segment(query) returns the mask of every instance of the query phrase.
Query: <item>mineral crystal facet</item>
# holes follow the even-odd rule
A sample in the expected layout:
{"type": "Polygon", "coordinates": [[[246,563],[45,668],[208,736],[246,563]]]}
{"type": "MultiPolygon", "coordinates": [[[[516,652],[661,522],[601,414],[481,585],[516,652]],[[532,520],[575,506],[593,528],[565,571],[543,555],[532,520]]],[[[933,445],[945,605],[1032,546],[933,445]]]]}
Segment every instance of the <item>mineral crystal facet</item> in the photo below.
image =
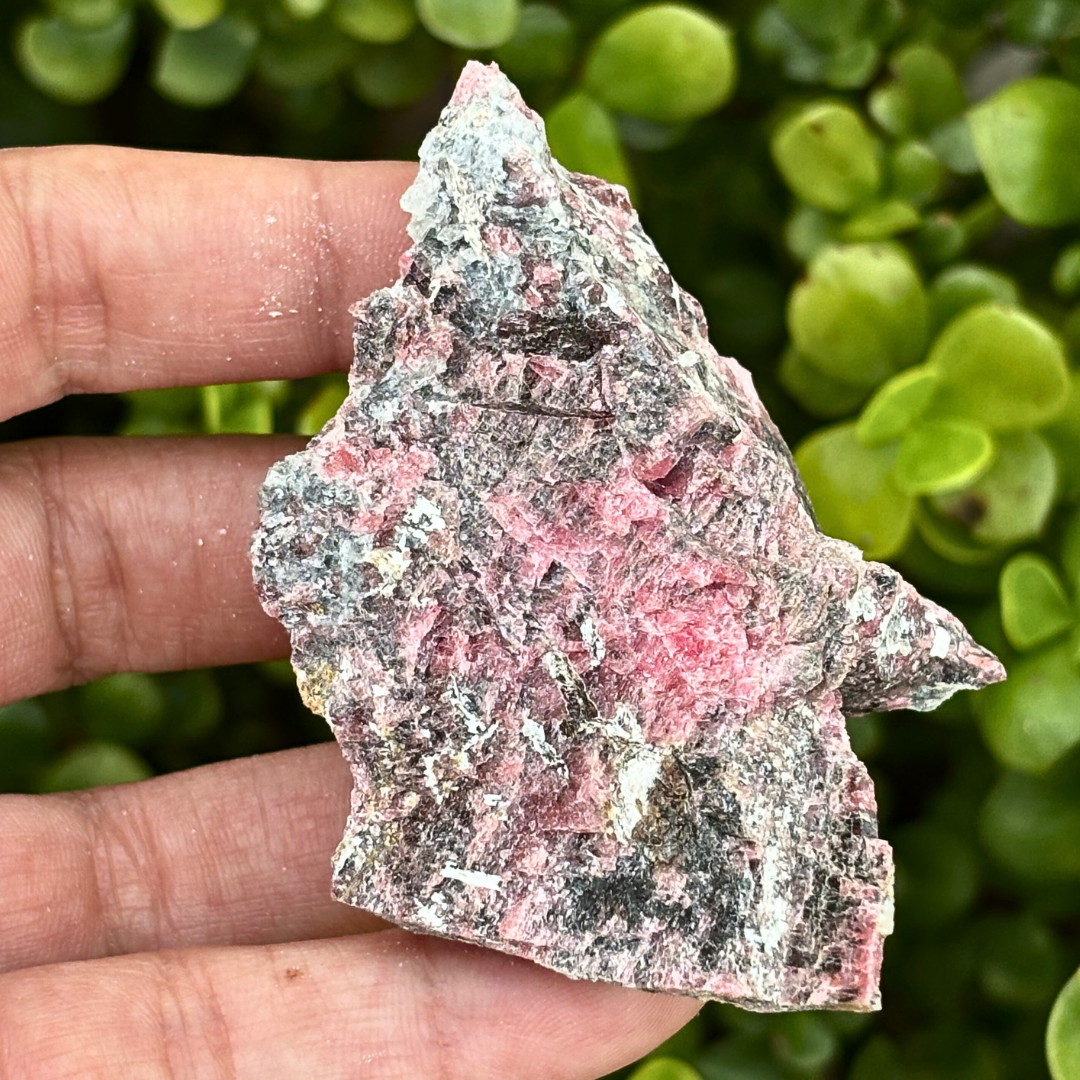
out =
{"type": "Polygon", "coordinates": [[[820,532],[789,453],[742,368],[710,347],[700,306],[673,281],[620,187],[566,171],[550,158],[541,122],[497,68],[470,63],[421,153],[421,171],[401,203],[412,216],[401,280],[357,305],[350,398],[309,447],[272,467],[261,493],[261,525],[252,550],[263,605],[288,628],[301,689],[309,706],[327,718],[356,777],[351,816],[333,865],[335,897],[416,930],[484,944],[578,977],[731,1001],[752,1009],[877,1008],[882,941],[892,926],[890,847],[877,837],[873,785],[848,745],[843,715],[892,708],[931,709],[957,689],[1000,680],[1003,669],[946,611],[923,599],[893,571],[820,532]]]}

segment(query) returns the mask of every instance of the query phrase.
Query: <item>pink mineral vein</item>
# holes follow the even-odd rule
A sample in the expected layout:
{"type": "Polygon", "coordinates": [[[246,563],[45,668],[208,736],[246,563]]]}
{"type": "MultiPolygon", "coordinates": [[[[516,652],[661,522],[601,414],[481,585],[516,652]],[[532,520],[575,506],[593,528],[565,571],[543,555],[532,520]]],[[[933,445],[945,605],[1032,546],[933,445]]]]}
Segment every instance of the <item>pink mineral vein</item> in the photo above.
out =
{"type": "Polygon", "coordinates": [[[287,626],[304,700],[329,721],[356,778],[350,820],[334,859],[333,895],[411,929],[490,946],[578,977],[735,1002],[750,1009],[876,1008],[883,939],[892,926],[891,848],[878,837],[873,784],[849,747],[843,716],[884,708],[931,709],[955,691],[1002,679],[1002,667],[946,611],[923,599],[893,571],[820,532],[791,456],[742,368],[710,347],[700,306],[673,281],[620,187],[566,171],[550,158],[542,123],[496,67],[470,63],[421,153],[421,172],[401,203],[413,216],[401,280],[355,306],[355,357],[347,402],[309,446],[269,470],[252,554],[262,603],[287,626]]]}

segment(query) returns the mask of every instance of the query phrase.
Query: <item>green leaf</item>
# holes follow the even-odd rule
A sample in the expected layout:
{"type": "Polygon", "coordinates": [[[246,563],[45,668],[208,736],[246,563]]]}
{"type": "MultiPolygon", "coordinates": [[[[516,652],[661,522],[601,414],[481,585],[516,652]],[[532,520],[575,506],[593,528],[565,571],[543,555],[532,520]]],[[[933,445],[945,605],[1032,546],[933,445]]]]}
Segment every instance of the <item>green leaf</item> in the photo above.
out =
{"type": "Polygon", "coordinates": [[[415,9],[410,0],[336,0],[332,15],[334,24],[344,33],[360,41],[378,44],[393,44],[406,39],[416,26],[417,19],[415,9]]]}
{"type": "Polygon", "coordinates": [[[35,17],[24,23],[18,32],[15,45],[16,57],[27,79],[51,97],[69,104],[88,104],[107,96],[121,80],[126,69],[131,47],[134,20],[130,11],[126,11],[110,25],[97,29],[78,29],[59,17],[35,17]]]}
{"type": "Polygon", "coordinates": [[[1046,1047],[1047,1063],[1053,1080],[1078,1080],[1080,1076],[1080,972],[1076,973],[1064,986],[1058,996],[1051,1011],[1046,1032],[1046,1047]]]}
{"type": "Polygon", "coordinates": [[[629,1080],[701,1080],[701,1074],[690,1065],[683,1061],[672,1057],[656,1057],[648,1060],[638,1066],[630,1075],[629,1080]]]}
{"type": "Polygon", "coordinates": [[[162,95],[177,103],[192,107],[212,107],[226,102],[236,94],[247,76],[259,34],[256,26],[240,16],[227,15],[203,29],[191,31],[172,30],[167,33],[159,50],[152,78],[153,85],[162,95]]]}
{"type": "Polygon", "coordinates": [[[993,915],[984,920],[978,928],[981,945],[978,972],[981,988],[985,997],[996,1004],[1025,1009],[1041,1009],[1052,999],[1060,984],[1062,947],[1052,930],[1034,914],[1026,913],[1019,915],[993,915]]]}
{"type": "Polygon", "coordinates": [[[972,905],[978,886],[977,864],[972,847],[949,829],[934,822],[924,820],[907,825],[895,834],[896,872],[895,888],[898,917],[906,924],[923,926],[940,925],[958,917],[972,905]]]}
{"type": "Polygon", "coordinates": [[[0,707],[0,791],[27,791],[34,774],[53,752],[56,738],[43,705],[37,699],[24,699],[0,707]]]}
{"type": "Polygon", "coordinates": [[[915,237],[915,249],[923,260],[930,265],[940,265],[956,258],[963,252],[967,243],[967,238],[963,227],[954,215],[947,211],[938,211],[925,218],[915,237]]]}
{"type": "Polygon", "coordinates": [[[329,0],[280,0],[284,9],[291,17],[300,20],[311,20],[323,13],[329,4],[329,0]]]}
{"type": "Polygon", "coordinates": [[[43,793],[75,790],[140,781],[153,775],[153,771],[143,759],[125,747],[108,743],[98,742],[84,745],[71,750],[46,770],[39,779],[38,790],[43,793]]]}
{"type": "Polygon", "coordinates": [[[911,525],[914,502],[899,490],[891,476],[896,451],[892,448],[866,448],[855,438],[855,424],[844,424],[817,431],[800,445],[795,454],[795,459],[809,493],[822,530],[828,534],[858,545],[869,559],[886,559],[901,549],[911,525]]]}
{"type": "Polygon", "coordinates": [[[813,39],[826,42],[847,40],[855,37],[864,24],[870,5],[868,0],[779,0],[778,7],[791,24],[813,39]]]}
{"type": "Polygon", "coordinates": [[[86,731],[93,739],[141,747],[158,733],[165,715],[166,706],[164,694],[153,676],[141,673],[121,673],[108,676],[85,685],[79,690],[79,703],[86,731]]]}
{"type": "MultiPolygon", "coordinates": [[[[932,504],[920,503],[915,512],[915,524],[919,535],[930,550],[948,561],[968,567],[984,567],[1002,560],[1001,548],[982,543],[971,535],[970,529],[963,523],[965,519],[960,516],[946,516],[936,511],[936,499],[932,504]]],[[[964,499],[962,495],[957,497],[957,501],[964,499]]]]}
{"type": "Polygon", "coordinates": [[[826,246],[838,240],[842,223],[839,219],[809,205],[801,204],[795,210],[785,226],[784,237],[788,249],[796,259],[802,262],[808,262],[826,246]]]}
{"type": "Polygon", "coordinates": [[[334,376],[323,385],[313,398],[308,402],[298,417],[295,428],[297,434],[311,436],[320,431],[324,425],[332,419],[346,398],[348,391],[347,379],[343,376],[334,376]]]}
{"type": "Polygon", "coordinates": [[[836,419],[853,413],[865,399],[868,390],[842,383],[821,372],[793,348],[784,351],[778,371],[779,384],[811,415],[825,419],[836,419]]]}
{"type": "Polygon", "coordinates": [[[840,213],[849,211],[873,197],[882,183],[878,145],[855,110],[841,103],[825,101],[806,106],[778,128],[771,141],[772,156],[784,180],[796,195],[805,202],[820,209],[840,213]]]}
{"type": "Polygon", "coordinates": [[[892,195],[916,207],[921,207],[934,198],[945,180],[945,171],[940,161],[926,143],[912,140],[899,144],[890,151],[888,162],[888,172],[889,190],[892,195]]]}
{"type": "Polygon", "coordinates": [[[1075,34],[1080,30],[1080,6],[1072,0],[1012,0],[1007,9],[1006,29],[1010,38],[1024,44],[1049,45],[1059,38],[1075,34]]]}
{"type": "Polygon", "coordinates": [[[545,117],[548,139],[553,154],[568,170],[596,175],[629,188],[633,182],[614,122],[602,104],[580,90],[562,99],[545,117]]]}
{"type": "Polygon", "coordinates": [[[837,89],[851,89],[865,86],[876,73],[881,57],[880,51],[873,41],[865,37],[841,44],[830,53],[826,59],[824,67],[824,81],[830,86],[837,89]]]}
{"type": "Polygon", "coordinates": [[[994,302],[1006,306],[1015,306],[1020,302],[1016,284],[1008,277],[1000,272],[976,263],[959,263],[945,269],[934,279],[928,290],[932,333],[936,334],[957,316],[969,308],[981,303],[994,302]]]}
{"type": "Polygon", "coordinates": [[[352,72],[352,85],[357,97],[368,104],[381,109],[400,108],[415,102],[433,87],[444,66],[443,51],[427,33],[416,32],[403,42],[387,46],[362,46],[359,51],[359,60],[352,72]]]}
{"type": "Polygon", "coordinates": [[[928,44],[918,43],[899,49],[890,59],[890,66],[911,101],[910,129],[918,134],[926,135],[964,110],[966,101],[959,77],[949,57],[928,44]]]}
{"type": "Polygon", "coordinates": [[[1080,591],[1080,508],[1073,511],[1066,524],[1062,538],[1061,555],[1061,562],[1067,578],[1074,590],[1080,591]]]}
{"type": "Polygon", "coordinates": [[[1010,216],[1029,226],[1054,226],[1080,220],[1080,88],[1059,79],[1040,77],[1013,82],[971,111],[969,117],[976,151],[992,192],[1010,216]]]}
{"type": "Polygon", "coordinates": [[[1003,569],[999,585],[1002,623],[1010,643],[1017,649],[1026,650],[1042,644],[1067,630],[1075,622],[1075,615],[1063,586],[1053,566],[1042,556],[1029,552],[1025,552],[1012,557],[1003,569]]]}
{"type": "Polygon", "coordinates": [[[1076,242],[1064,248],[1055,262],[1052,272],[1052,284],[1055,291],[1061,297],[1068,298],[1080,291],[1080,242],[1076,242]]]}
{"type": "Polygon", "coordinates": [[[675,3],[659,3],[636,9],[605,28],[587,57],[584,72],[584,89],[610,109],[662,122],[691,120],[715,111],[730,97],[736,82],[737,58],[729,28],[712,15],[691,6],[675,3]]]}
{"type": "Polygon", "coordinates": [[[962,175],[973,175],[979,172],[979,161],[967,116],[961,115],[936,128],[927,138],[928,145],[943,164],[952,172],[962,175]]]}
{"type": "MultiPolygon", "coordinates": [[[[284,30],[262,39],[256,58],[256,64],[259,77],[270,85],[288,90],[319,86],[347,68],[357,55],[362,55],[365,48],[343,32],[331,21],[322,19],[309,23],[288,22],[284,30]]],[[[379,46],[369,45],[367,49],[375,49],[379,46]]]]}
{"type": "Polygon", "coordinates": [[[926,344],[927,300],[919,276],[907,255],[895,245],[885,243],[826,247],[812,260],[806,277],[793,289],[788,306],[788,325],[795,347],[819,370],[841,382],[870,389],[919,359],[926,344]]]}
{"type": "Polygon", "coordinates": [[[918,227],[921,222],[921,218],[917,210],[909,203],[901,199],[893,198],[872,205],[849,219],[841,229],[841,238],[847,241],[860,241],[883,240],[918,227]]]}
{"type": "Polygon", "coordinates": [[[520,15],[519,0],[417,0],[417,9],[421,23],[432,36],[451,45],[466,49],[488,49],[504,44],[513,37],[520,15]]]}
{"type": "Polygon", "coordinates": [[[894,476],[898,487],[909,495],[923,495],[965,488],[989,466],[994,454],[994,442],[985,429],[964,421],[946,420],[921,422],[908,429],[902,439],[894,468],[894,476]]]}
{"type": "Polygon", "coordinates": [[[784,1015],[776,1018],[772,1026],[772,1049],[778,1060],[801,1075],[817,1074],[836,1058],[839,1047],[839,1041],[836,1034],[822,1016],[807,1012],[784,1015]]]}
{"type": "Polygon", "coordinates": [[[1060,468],[1061,498],[1076,501],[1080,496],[1080,374],[1074,371],[1069,374],[1069,391],[1065,406],[1057,417],[1042,429],[1041,433],[1053,449],[1060,468]]]}
{"type": "Polygon", "coordinates": [[[964,491],[957,494],[935,497],[934,505],[941,513],[966,526],[974,539],[985,544],[1013,544],[1035,538],[1041,534],[1053,506],[1058,484],[1058,469],[1054,454],[1041,436],[1029,431],[1011,436],[996,437],[997,453],[989,469],[964,491]]]}
{"type": "Polygon", "coordinates": [[[209,25],[221,17],[225,10],[226,0],[153,0],[154,6],[166,22],[172,27],[179,30],[197,30],[209,25]]]}
{"type": "Polygon", "coordinates": [[[999,863],[1013,872],[1036,881],[1075,880],[1080,878],[1080,806],[1074,776],[1062,780],[1007,773],[992,790],[984,803],[980,817],[980,835],[984,846],[999,863]]]}
{"type": "Polygon", "coordinates": [[[1062,343],[1046,326],[1023,310],[994,303],[983,303],[970,308],[949,323],[933,343],[926,363],[940,371],[941,380],[933,408],[934,415],[970,419],[994,431],[1016,431],[1044,424],[1054,418],[1065,405],[1069,389],[1068,372],[1062,343]]]}
{"type": "Polygon", "coordinates": [[[72,27],[83,30],[98,30],[110,26],[123,15],[128,5],[124,0],[49,0],[49,8],[72,27]]]}
{"type": "Polygon", "coordinates": [[[939,379],[939,372],[924,365],[900,373],[882,385],[865,407],[857,423],[856,433],[861,442],[868,446],[880,446],[901,436],[906,429],[919,418],[932,399],[939,379]]]}
{"type": "Polygon", "coordinates": [[[914,124],[915,104],[909,90],[900,83],[895,81],[875,89],[870,95],[867,106],[869,114],[882,129],[897,138],[905,138],[911,136],[914,124]]]}
{"type": "Polygon", "coordinates": [[[1038,775],[1047,771],[1080,742],[1080,671],[1076,666],[1073,644],[1067,642],[1027,655],[1010,667],[1008,680],[985,689],[978,694],[974,703],[984,739],[995,756],[1006,766],[1019,772],[1038,775]]]}
{"type": "Polygon", "coordinates": [[[546,3],[529,3],[522,8],[520,21],[513,37],[495,51],[495,59],[511,78],[526,82],[535,82],[558,79],[567,73],[574,57],[575,35],[573,23],[554,5],[546,3]]]}

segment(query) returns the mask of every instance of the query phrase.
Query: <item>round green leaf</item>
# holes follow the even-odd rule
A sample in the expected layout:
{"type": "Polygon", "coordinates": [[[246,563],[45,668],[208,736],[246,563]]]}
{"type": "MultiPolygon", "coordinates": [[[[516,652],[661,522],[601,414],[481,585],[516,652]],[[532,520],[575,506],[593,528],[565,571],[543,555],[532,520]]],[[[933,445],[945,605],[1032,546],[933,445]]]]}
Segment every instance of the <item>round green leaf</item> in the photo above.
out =
{"type": "Polygon", "coordinates": [[[999,585],[1002,625],[1012,647],[1022,650],[1030,649],[1055,637],[1069,628],[1075,622],[1075,615],[1064,588],[1053,566],[1042,556],[1029,552],[1025,552],[1012,557],[1003,569],[999,585]]]}
{"type": "Polygon", "coordinates": [[[1054,226],[1080,220],[1080,88],[1060,79],[1040,77],[1013,82],[970,111],[970,125],[978,158],[993,194],[1008,213],[1023,224],[1034,226],[1054,226]]]}
{"type": "Polygon", "coordinates": [[[516,32],[510,40],[495,50],[495,61],[514,79],[527,82],[558,79],[565,75],[573,61],[575,45],[574,24],[554,5],[546,3],[530,3],[523,7],[516,32]]]}
{"type": "Polygon", "coordinates": [[[994,431],[1016,431],[1041,425],[1053,419],[1065,404],[1069,389],[1067,366],[1061,341],[1043,324],[1023,310],[994,303],[982,303],[968,309],[948,324],[932,345],[927,363],[940,371],[941,380],[932,411],[936,415],[970,419],[994,431]]]}
{"type": "Polygon", "coordinates": [[[825,101],[809,105],[790,118],[778,128],[771,142],[772,156],[786,183],[801,200],[823,210],[844,213],[873,197],[881,185],[878,145],[855,110],[841,103],[825,101]]]}
{"type": "Polygon", "coordinates": [[[1056,292],[1064,298],[1071,297],[1080,290],[1080,241],[1069,245],[1063,249],[1055,263],[1052,272],[1052,284],[1056,292]]]}
{"type": "MultiPolygon", "coordinates": [[[[340,30],[329,20],[319,20],[308,23],[289,23],[283,31],[262,39],[256,57],[258,77],[274,86],[287,90],[316,87],[322,85],[346,68],[358,53],[362,54],[365,48],[340,30]]],[[[374,50],[379,46],[370,45],[365,47],[374,50]]]]}
{"type": "Polygon", "coordinates": [[[519,0],[417,0],[417,9],[421,23],[432,36],[449,44],[465,49],[488,49],[504,44],[513,37],[520,15],[519,0]]]}
{"type": "Polygon", "coordinates": [[[1006,306],[1016,306],[1019,302],[1018,290],[1012,279],[993,269],[974,263],[957,263],[940,272],[930,285],[928,291],[932,333],[937,333],[957,316],[968,309],[980,303],[993,302],[1006,306]]]}
{"type": "Polygon", "coordinates": [[[71,104],[88,104],[109,95],[120,81],[126,68],[130,51],[134,21],[130,11],[125,11],[112,24],[96,29],[78,29],[59,17],[35,17],[24,23],[17,34],[15,50],[17,59],[28,80],[53,98],[71,104]]]}
{"type": "Polygon", "coordinates": [[[910,99],[910,129],[919,134],[928,134],[965,109],[966,101],[958,74],[949,57],[931,45],[920,43],[901,48],[890,59],[890,66],[910,99]]]}
{"type": "Polygon", "coordinates": [[[884,243],[826,247],[812,260],[806,277],[793,289],[788,306],[788,325],[794,345],[819,371],[850,385],[871,389],[902,368],[919,360],[926,343],[927,301],[919,276],[906,254],[896,246],[884,243]]]}
{"type": "Polygon", "coordinates": [[[1067,578],[1074,590],[1080,591],[1080,509],[1076,509],[1071,515],[1066,524],[1062,540],[1061,555],[1061,562],[1067,578]]]}
{"type": "Polygon", "coordinates": [[[795,210],[785,226],[784,237],[788,249],[796,259],[802,262],[808,262],[826,246],[838,240],[842,224],[839,219],[807,204],[800,204],[795,210]]]}
{"type": "Polygon", "coordinates": [[[913,130],[915,105],[909,90],[897,81],[877,88],[870,95],[867,106],[869,114],[882,129],[897,138],[909,137],[913,130]]]}
{"type": "Polygon", "coordinates": [[[781,1062],[801,1075],[817,1074],[834,1060],[839,1049],[839,1041],[836,1034],[823,1017],[809,1012],[787,1014],[777,1018],[772,1026],[772,1046],[774,1054],[781,1062]]]}
{"type": "Polygon", "coordinates": [[[987,471],[961,493],[935,497],[934,505],[941,513],[966,527],[972,538],[983,544],[1012,544],[1035,538],[1041,534],[1053,506],[1058,484],[1058,470],[1055,456],[1043,438],[1031,431],[996,438],[997,453],[987,471]]]}
{"type": "Polygon", "coordinates": [[[782,387],[811,415],[825,419],[836,419],[850,414],[855,411],[866,397],[867,390],[839,382],[815,368],[806,358],[790,347],[782,357],[778,372],[778,378],[782,387]]]}
{"type": "Polygon", "coordinates": [[[1064,986],[1056,999],[1049,1018],[1046,1035],[1046,1056],[1052,1080],[1080,1080],[1080,972],[1076,973],[1064,986]]]}
{"type": "MultiPolygon", "coordinates": [[[[1002,559],[1001,549],[983,543],[973,537],[969,528],[963,523],[966,519],[962,515],[950,516],[937,512],[938,499],[920,503],[915,512],[915,524],[919,535],[930,550],[950,562],[967,567],[985,567],[1002,559]]],[[[962,493],[956,499],[958,503],[964,497],[962,493]]],[[[997,575],[987,581],[990,586],[997,575]]]]}
{"type": "Polygon", "coordinates": [[[100,786],[127,783],[146,779],[153,775],[153,771],[143,759],[125,747],[102,742],[85,744],[72,750],[42,773],[37,789],[42,793],[76,790],[100,786]]]}
{"type": "Polygon", "coordinates": [[[165,694],[152,676],[141,673],[121,673],[108,676],[85,685],[79,691],[80,707],[86,732],[94,739],[136,746],[142,746],[158,733],[166,712],[165,694]]]}
{"type": "Polygon", "coordinates": [[[321,14],[329,6],[329,0],[281,0],[282,5],[286,12],[292,17],[299,20],[310,20],[321,14]]]}
{"type": "Polygon", "coordinates": [[[392,44],[406,39],[416,26],[416,11],[410,0],[336,0],[333,15],[334,24],[344,33],[361,41],[379,44],[392,44]]]}
{"type": "Polygon", "coordinates": [[[964,841],[948,829],[931,821],[920,821],[903,827],[895,836],[897,918],[903,924],[925,926],[943,924],[962,914],[973,902],[978,886],[977,862],[971,844],[964,841]]]}
{"type": "Polygon", "coordinates": [[[653,1057],[640,1065],[630,1074],[630,1080],[701,1080],[701,1074],[690,1065],[685,1062],[673,1057],[653,1057]]]}
{"type": "Polygon", "coordinates": [[[1062,946],[1052,931],[1037,917],[1031,914],[1017,915],[996,915],[985,919],[978,929],[981,945],[978,972],[981,989],[986,997],[997,1004],[1027,1009],[1042,1009],[1053,997],[1060,983],[1062,946]]]}
{"type": "Polygon", "coordinates": [[[1049,424],[1043,428],[1041,433],[1052,447],[1059,466],[1062,498],[1074,501],[1080,498],[1080,373],[1072,371],[1069,377],[1069,393],[1061,413],[1049,424]]]}
{"type": "Polygon", "coordinates": [[[1080,802],[1073,782],[1062,783],[1010,772],[1002,778],[986,798],[980,817],[980,834],[985,847],[1001,865],[1013,872],[1036,881],[1074,880],[1080,877],[1080,802]]]}
{"type": "Polygon", "coordinates": [[[617,128],[604,106],[584,92],[577,91],[564,98],[550,110],[545,119],[547,134],[552,153],[564,167],[572,171],[592,174],[629,188],[632,183],[628,164],[619,139],[617,128]]]}
{"type": "Polygon", "coordinates": [[[612,110],[663,122],[675,122],[694,119],[718,109],[730,96],[736,81],[737,57],[728,26],[702,10],[682,4],[666,3],[640,7],[611,24],[598,38],[587,59],[584,72],[584,89],[612,110]]]}
{"type": "Polygon", "coordinates": [[[855,424],[843,424],[816,432],[798,447],[795,459],[808,490],[822,530],[828,534],[858,545],[869,559],[886,559],[901,549],[910,528],[914,501],[898,489],[892,477],[895,448],[867,448],[855,437],[855,424]]]}
{"type": "Polygon", "coordinates": [[[171,27],[181,30],[195,30],[200,29],[216,21],[225,12],[226,0],[153,0],[153,4],[163,18],[171,27]]]}
{"type": "Polygon", "coordinates": [[[151,81],[160,94],[176,102],[191,107],[210,107],[224,103],[236,94],[247,76],[259,34],[254,24],[239,16],[227,15],[203,29],[191,31],[173,30],[167,33],[158,54],[151,81]]]}
{"type": "Polygon", "coordinates": [[[866,241],[887,239],[891,237],[918,227],[921,221],[918,211],[909,203],[901,199],[893,198],[870,206],[848,220],[841,229],[841,238],[847,241],[866,241]]]}
{"type": "Polygon", "coordinates": [[[443,57],[441,47],[426,33],[416,32],[403,42],[386,46],[369,45],[360,47],[358,61],[352,72],[352,84],[357,97],[376,108],[387,109],[403,107],[419,99],[432,88],[443,68],[443,57]]]}
{"type": "Polygon", "coordinates": [[[84,30],[95,30],[104,28],[112,24],[122,16],[128,5],[124,0],[49,0],[49,6],[52,11],[73,27],[84,30]]]}
{"type": "Polygon", "coordinates": [[[779,0],[778,7],[790,23],[812,39],[825,42],[840,41],[854,37],[864,24],[870,5],[868,0],[779,0]]]}
{"type": "Polygon", "coordinates": [[[932,421],[921,422],[908,429],[902,439],[894,468],[894,475],[898,488],[911,495],[922,495],[965,488],[989,466],[994,454],[994,442],[984,428],[962,421],[944,420],[932,421]]]}
{"type": "Polygon", "coordinates": [[[900,144],[891,151],[888,160],[889,191],[892,195],[916,207],[920,207],[933,199],[941,187],[945,177],[945,170],[933,151],[924,143],[912,140],[900,144]]]}
{"type": "Polygon", "coordinates": [[[868,446],[881,446],[901,436],[921,415],[932,399],[939,377],[937,371],[922,365],[902,372],[883,384],[864,408],[857,424],[856,432],[861,442],[868,446]]]}
{"type": "Polygon", "coordinates": [[[1028,655],[1011,666],[1008,679],[981,692],[974,701],[984,739],[996,757],[1005,765],[1020,772],[1039,774],[1049,769],[1080,742],[1080,677],[1071,643],[1066,643],[1028,655]]]}
{"type": "Polygon", "coordinates": [[[967,239],[963,226],[951,212],[941,210],[925,218],[915,237],[915,249],[925,262],[932,265],[940,265],[956,258],[961,254],[965,247],[967,239]]]}

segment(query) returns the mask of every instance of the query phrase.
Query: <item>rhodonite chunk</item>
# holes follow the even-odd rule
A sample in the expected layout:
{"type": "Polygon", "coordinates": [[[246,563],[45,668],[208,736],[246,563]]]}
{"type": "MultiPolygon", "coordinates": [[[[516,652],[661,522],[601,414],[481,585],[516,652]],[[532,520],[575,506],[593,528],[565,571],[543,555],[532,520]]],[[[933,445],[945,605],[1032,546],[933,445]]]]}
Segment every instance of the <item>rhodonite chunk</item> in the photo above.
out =
{"type": "Polygon", "coordinates": [[[550,158],[542,124],[496,67],[469,63],[438,125],[423,142],[419,175],[403,199],[413,246],[403,258],[401,280],[355,306],[355,356],[347,402],[309,446],[269,470],[252,553],[264,607],[287,626],[304,700],[328,720],[355,775],[351,817],[334,859],[333,895],[408,928],[492,946],[577,977],[730,1001],[752,1009],[877,1008],[882,943],[892,924],[892,854],[877,832],[873,786],[847,741],[843,716],[884,708],[931,709],[955,691],[1001,679],[1002,667],[946,611],[923,599],[891,569],[820,533],[792,458],[742,368],[710,347],[700,306],[673,281],[620,187],[566,171],[550,158]]]}

